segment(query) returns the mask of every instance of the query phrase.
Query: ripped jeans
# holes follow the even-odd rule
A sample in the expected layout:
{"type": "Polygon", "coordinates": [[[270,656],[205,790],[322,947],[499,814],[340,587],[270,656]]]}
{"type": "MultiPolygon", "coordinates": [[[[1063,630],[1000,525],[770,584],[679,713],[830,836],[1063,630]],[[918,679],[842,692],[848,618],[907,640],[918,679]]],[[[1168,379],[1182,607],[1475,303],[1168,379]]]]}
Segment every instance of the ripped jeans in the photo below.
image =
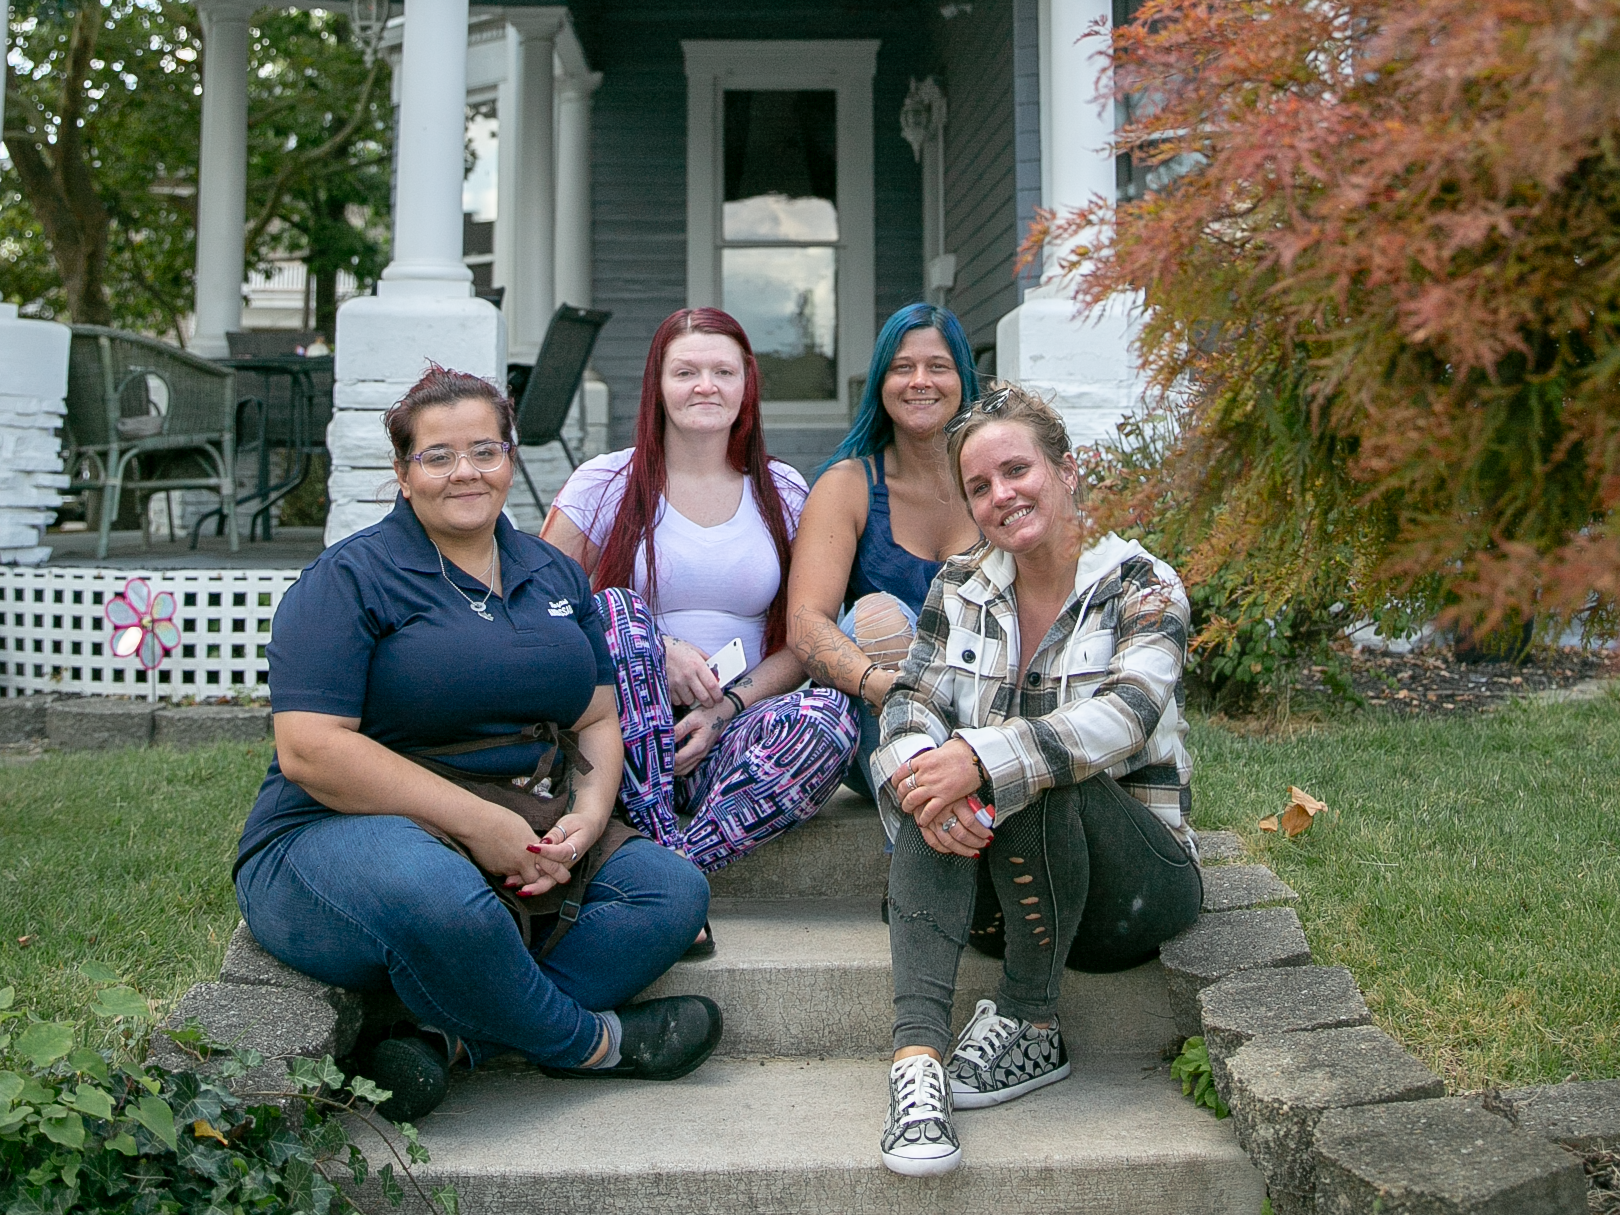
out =
{"type": "Polygon", "coordinates": [[[895,842],[888,897],[895,1006],[894,1047],[927,1046],[947,1058],[952,1045],[950,1019],[960,955],[972,928],[1002,938],[1005,967],[995,1000],[1000,1014],[1045,1023],[1056,1011],[1065,963],[1089,970],[1115,970],[1149,960],[1162,942],[1194,922],[1203,899],[1199,869],[1167,828],[1105,773],[1076,786],[1057,787],[1002,822],[980,860],[935,852],[910,818],[903,819],[895,842]],[[1000,914],[975,916],[975,902],[992,894],[1000,914]],[[982,889],[981,864],[991,889],[982,889]]]}

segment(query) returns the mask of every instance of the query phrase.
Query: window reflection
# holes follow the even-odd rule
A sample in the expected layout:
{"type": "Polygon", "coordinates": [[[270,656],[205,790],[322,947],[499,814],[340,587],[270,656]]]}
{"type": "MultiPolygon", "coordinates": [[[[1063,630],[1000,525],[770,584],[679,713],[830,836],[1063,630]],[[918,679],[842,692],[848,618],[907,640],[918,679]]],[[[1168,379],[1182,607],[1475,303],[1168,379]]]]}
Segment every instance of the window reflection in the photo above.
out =
{"type": "Polygon", "coordinates": [[[727,90],[724,96],[724,195],[722,205],[722,303],[746,328],[760,364],[762,397],[767,400],[827,400],[836,398],[836,294],[838,222],[836,203],[836,94],[829,90],[727,90]]]}
{"type": "Polygon", "coordinates": [[[826,400],[836,398],[836,250],[830,247],[777,247],[729,248],[722,250],[723,306],[745,327],[760,367],[762,400],[826,400]]]}

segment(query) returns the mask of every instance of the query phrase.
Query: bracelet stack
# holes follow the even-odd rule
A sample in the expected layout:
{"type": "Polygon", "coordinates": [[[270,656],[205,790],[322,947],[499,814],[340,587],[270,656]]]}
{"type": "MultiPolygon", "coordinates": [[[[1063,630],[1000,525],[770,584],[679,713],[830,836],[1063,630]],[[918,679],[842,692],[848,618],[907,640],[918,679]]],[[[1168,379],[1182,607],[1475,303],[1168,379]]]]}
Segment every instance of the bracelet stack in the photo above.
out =
{"type": "Polygon", "coordinates": [[[724,698],[732,702],[735,707],[736,712],[734,716],[740,715],[744,712],[746,707],[737,693],[731,689],[727,689],[724,693],[724,698]]]}
{"type": "Polygon", "coordinates": [[[868,679],[873,672],[879,668],[877,662],[871,662],[868,667],[863,673],[858,684],[857,693],[857,699],[866,700],[865,693],[865,689],[868,679]]]}

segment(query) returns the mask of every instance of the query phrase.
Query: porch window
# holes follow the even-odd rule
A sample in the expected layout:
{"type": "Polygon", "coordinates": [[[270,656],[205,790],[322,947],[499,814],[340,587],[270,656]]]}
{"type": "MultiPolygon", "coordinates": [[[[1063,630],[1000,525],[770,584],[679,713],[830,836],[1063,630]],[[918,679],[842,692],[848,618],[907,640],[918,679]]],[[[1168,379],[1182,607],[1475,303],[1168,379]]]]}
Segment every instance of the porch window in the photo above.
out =
{"type": "Polygon", "coordinates": [[[863,375],[870,356],[875,325],[872,83],[878,47],[876,40],[690,41],[682,41],[687,73],[687,304],[724,306],[745,326],[761,365],[766,427],[842,430],[849,424],[850,385],[863,375]]]}
{"type": "Polygon", "coordinates": [[[761,399],[769,401],[835,401],[837,397],[837,291],[839,224],[837,201],[837,94],[831,90],[726,90],[723,95],[723,193],[720,260],[722,302],[748,332],[761,368],[761,399]]]}

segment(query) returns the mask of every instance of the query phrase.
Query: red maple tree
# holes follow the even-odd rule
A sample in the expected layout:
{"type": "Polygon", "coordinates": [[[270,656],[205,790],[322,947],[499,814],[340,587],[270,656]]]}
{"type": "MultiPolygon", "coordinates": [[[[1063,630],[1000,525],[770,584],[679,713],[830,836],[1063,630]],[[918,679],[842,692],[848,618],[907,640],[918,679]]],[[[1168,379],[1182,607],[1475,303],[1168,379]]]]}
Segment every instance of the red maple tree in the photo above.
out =
{"type": "Polygon", "coordinates": [[[1082,309],[1123,291],[1141,299],[1140,357],[1149,382],[1176,425],[1156,450],[1097,455],[1092,510],[1100,526],[1142,526],[1159,536],[1194,584],[1219,585],[1205,620],[1204,644],[1230,644],[1243,619],[1336,602],[1373,615],[1395,603],[1482,628],[1516,617],[1568,618],[1620,592],[1620,390],[1620,2],[1609,0],[1146,0],[1135,21],[1112,31],[1113,89],[1131,111],[1117,146],[1162,185],[1137,200],[1044,217],[1025,248],[1081,240],[1064,261],[1082,309]]]}

